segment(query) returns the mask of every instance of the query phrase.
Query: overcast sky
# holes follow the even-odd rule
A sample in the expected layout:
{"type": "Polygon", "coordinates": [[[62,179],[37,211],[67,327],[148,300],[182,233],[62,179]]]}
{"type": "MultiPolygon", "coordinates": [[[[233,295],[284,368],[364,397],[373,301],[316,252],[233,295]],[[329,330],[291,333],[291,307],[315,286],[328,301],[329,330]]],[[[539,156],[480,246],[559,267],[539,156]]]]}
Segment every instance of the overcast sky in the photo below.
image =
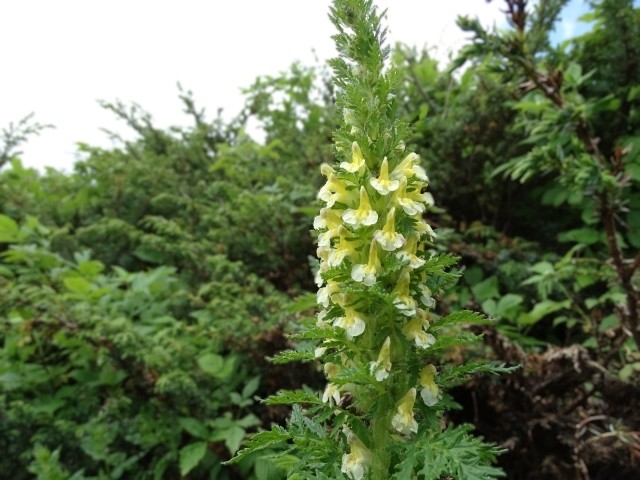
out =
{"type": "MultiPolygon", "coordinates": [[[[107,147],[110,143],[101,127],[127,133],[125,126],[97,104],[97,99],[135,101],[151,112],[159,127],[186,123],[177,94],[177,82],[193,92],[196,102],[207,109],[211,117],[220,106],[230,118],[242,107],[241,88],[249,86],[258,75],[276,75],[297,60],[309,65],[332,57],[335,53],[331,39],[334,29],[327,16],[330,0],[58,0],[0,1],[0,44],[3,48],[0,81],[0,128],[34,111],[37,122],[54,124],[56,128],[31,139],[24,148],[23,163],[40,168],[47,165],[70,170],[75,158],[75,143],[79,141],[107,147]]],[[[443,59],[463,42],[463,35],[455,25],[455,18],[461,14],[478,16],[486,26],[502,21],[502,1],[468,0],[377,0],[377,5],[388,10],[389,41],[433,48],[437,57],[443,59]]],[[[571,30],[574,23],[568,22],[562,29],[571,30]]]]}

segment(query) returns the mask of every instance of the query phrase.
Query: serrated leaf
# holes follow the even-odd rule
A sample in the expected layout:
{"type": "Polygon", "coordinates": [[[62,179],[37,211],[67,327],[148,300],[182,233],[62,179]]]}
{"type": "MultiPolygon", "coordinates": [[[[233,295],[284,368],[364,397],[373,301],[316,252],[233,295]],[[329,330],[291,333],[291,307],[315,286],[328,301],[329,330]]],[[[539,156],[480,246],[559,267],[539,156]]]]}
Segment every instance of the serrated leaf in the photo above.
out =
{"type": "Polygon", "coordinates": [[[413,480],[415,476],[414,474],[414,470],[416,462],[415,453],[413,448],[410,445],[403,453],[400,457],[405,459],[395,466],[396,471],[393,476],[393,480],[413,480]]]}
{"type": "Polygon", "coordinates": [[[317,305],[317,301],[316,294],[310,293],[298,297],[286,307],[286,311],[294,313],[298,313],[307,311],[316,307],[317,305]]]}
{"type": "Polygon", "coordinates": [[[432,328],[437,329],[447,325],[465,323],[480,324],[484,324],[489,323],[485,316],[479,312],[475,312],[467,310],[462,311],[453,313],[445,317],[442,317],[433,323],[432,328]]]}
{"type": "Polygon", "coordinates": [[[288,432],[281,427],[275,425],[271,430],[257,433],[247,441],[244,448],[238,451],[233,458],[222,464],[233,464],[238,462],[247,456],[257,451],[272,447],[279,446],[287,443],[291,436],[288,432]]]}
{"type": "Polygon", "coordinates": [[[207,448],[207,442],[197,442],[188,445],[182,448],[179,453],[179,458],[180,472],[182,476],[185,476],[197,466],[205,456],[207,448]]]}
{"type": "Polygon", "coordinates": [[[283,364],[300,361],[310,361],[315,360],[314,352],[306,352],[291,350],[285,350],[280,352],[274,356],[267,359],[274,364],[283,364]]]}
{"type": "Polygon", "coordinates": [[[315,394],[300,390],[293,391],[283,390],[274,395],[267,398],[264,402],[267,405],[282,405],[305,404],[322,404],[321,399],[315,394]]]}

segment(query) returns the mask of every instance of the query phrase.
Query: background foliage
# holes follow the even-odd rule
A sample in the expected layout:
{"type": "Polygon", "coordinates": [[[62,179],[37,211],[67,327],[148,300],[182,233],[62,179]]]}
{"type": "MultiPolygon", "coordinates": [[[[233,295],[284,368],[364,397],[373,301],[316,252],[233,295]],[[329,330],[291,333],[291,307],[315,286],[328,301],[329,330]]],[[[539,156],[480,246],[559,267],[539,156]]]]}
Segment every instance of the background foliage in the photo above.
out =
{"type": "MultiPolygon", "coordinates": [[[[0,184],[0,449],[0,478],[124,478],[285,478],[286,459],[274,462],[267,451],[230,468],[221,466],[238,448],[247,433],[283,420],[288,411],[255,401],[282,388],[324,387],[313,363],[292,367],[269,364],[264,358],[291,346],[284,333],[294,331],[316,302],[304,293],[313,290],[314,244],[309,233],[320,183],[319,164],[331,159],[330,136],[337,123],[333,92],[324,67],[296,66],[276,77],[259,78],[246,92],[246,106],[234,120],[209,119],[186,91],[179,92],[192,127],[160,130],[141,106],[104,103],[136,133],[136,139],[107,150],[80,144],[84,158],[70,174],[23,168],[17,150],[27,137],[46,127],[28,119],[2,131],[0,184]],[[265,141],[255,141],[244,129],[251,118],[264,125],[265,141]]],[[[512,0],[504,2],[510,28],[500,32],[487,31],[470,18],[459,22],[473,37],[458,59],[442,67],[426,52],[398,45],[392,63],[403,79],[398,113],[416,126],[410,143],[422,156],[440,212],[429,214],[442,242],[462,258],[462,282],[438,304],[442,314],[467,307],[495,318],[493,326],[476,327],[486,341],[472,350],[450,349],[447,360],[460,362],[471,355],[523,365],[519,372],[500,379],[481,377],[454,389],[451,395],[465,408],[447,420],[474,423],[478,432],[508,449],[500,461],[509,478],[636,478],[640,457],[640,367],[637,277],[640,243],[640,13],[630,0],[592,1],[586,34],[557,45],[548,39],[566,1],[548,0],[534,7],[512,0]]]]}

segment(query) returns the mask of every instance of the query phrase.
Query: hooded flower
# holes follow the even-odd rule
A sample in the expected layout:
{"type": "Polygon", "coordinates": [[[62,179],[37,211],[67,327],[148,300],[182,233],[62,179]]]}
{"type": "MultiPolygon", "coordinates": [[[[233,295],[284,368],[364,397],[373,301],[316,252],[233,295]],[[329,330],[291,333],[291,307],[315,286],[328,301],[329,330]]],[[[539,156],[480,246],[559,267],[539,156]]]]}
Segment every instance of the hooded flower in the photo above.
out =
{"type": "Polygon", "coordinates": [[[331,249],[328,247],[319,247],[316,252],[317,257],[321,260],[320,264],[315,276],[315,282],[318,287],[320,287],[324,284],[324,280],[322,274],[326,272],[329,268],[328,259],[331,253],[331,249]]]}
{"type": "Polygon", "coordinates": [[[353,267],[351,272],[351,276],[354,281],[361,282],[368,286],[372,286],[376,282],[377,276],[382,270],[382,266],[377,254],[377,243],[375,239],[373,239],[370,245],[368,261],[368,264],[358,264],[353,267]]]}
{"type": "Polygon", "coordinates": [[[413,412],[416,396],[416,388],[411,388],[400,401],[398,406],[397,411],[392,420],[392,426],[399,432],[405,435],[410,435],[413,431],[415,434],[418,430],[418,425],[414,418],[413,412]]]}
{"type": "Polygon", "coordinates": [[[326,308],[329,306],[329,303],[333,294],[339,293],[340,289],[339,285],[333,281],[329,281],[326,286],[319,289],[317,293],[317,303],[326,308]]]}
{"type": "Polygon", "coordinates": [[[400,186],[394,195],[394,202],[403,209],[406,214],[412,216],[424,212],[425,208],[424,198],[421,194],[414,191],[407,193],[407,179],[403,176],[400,180],[400,186]]]}
{"type": "Polygon", "coordinates": [[[337,177],[334,169],[330,166],[324,163],[321,167],[321,173],[327,177],[327,181],[323,187],[322,186],[318,193],[318,198],[326,202],[326,207],[330,208],[337,202],[346,203],[351,198],[352,194],[351,192],[347,190],[347,183],[343,180],[337,177]]]}
{"type": "Polygon", "coordinates": [[[378,219],[378,215],[376,211],[372,209],[365,187],[362,185],[360,192],[360,200],[358,209],[348,209],[343,213],[342,218],[344,222],[357,228],[364,226],[369,226],[375,224],[378,219]]]}
{"type": "Polygon", "coordinates": [[[431,308],[435,307],[435,300],[431,297],[432,293],[430,289],[425,285],[421,284],[419,288],[421,292],[421,298],[420,296],[421,301],[426,308],[431,308]]]}
{"type": "Polygon", "coordinates": [[[370,373],[374,375],[377,381],[382,381],[388,377],[392,364],[390,358],[390,350],[391,340],[389,336],[385,340],[381,349],[378,356],[377,361],[370,363],[370,373]]]}
{"type": "Polygon", "coordinates": [[[416,312],[416,301],[411,297],[410,290],[410,277],[408,269],[405,268],[401,273],[397,283],[392,293],[394,296],[393,302],[397,309],[403,314],[407,316],[413,316],[416,312]]]}
{"type": "Polygon", "coordinates": [[[437,236],[431,226],[420,218],[416,218],[417,222],[416,226],[416,230],[420,235],[427,234],[427,236],[431,239],[436,238],[437,236]]]}
{"type": "Polygon", "coordinates": [[[417,317],[413,317],[402,330],[408,340],[414,341],[417,347],[424,349],[428,348],[436,342],[435,337],[431,334],[424,331],[424,322],[417,317]]]}
{"type": "Polygon", "coordinates": [[[430,407],[435,405],[443,397],[438,387],[435,383],[434,378],[437,373],[436,367],[430,363],[420,371],[420,382],[422,387],[421,396],[425,404],[430,407]]]}
{"type": "Polygon", "coordinates": [[[313,226],[315,230],[328,229],[319,235],[318,240],[318,246],[323,247],[329,247],[331,239],[337,236],[339,232],[339,228],[342,224],[341,214],[340,211],[327,208],[323,208],[318,216],[315,217],[313,226]]]}
{"type": "Polygon", "coordinates": [[[335,376],[339,373],[340,369],[340,367],[334,363],[328,362],[326,363],[325,363],[323,368],[326,375],[330,378],[335,376]]]}
{"type": "Polygon", "coordinates": [[[415,269],[420,267],[425,264],[425,260],[417,257],[416,252],[417,254],[418,235],[413,234],[409,238],[406,243],[403,249],[396,253],[396,257],[401,260],[404,260],[408,262],[410,268],[415,269]]]}
{"type": "Polygon", "coordinates": [[[371,184],[377,192],[384,196],[398,189],[400,185],[400,181],[390,179],[389,175],[388,164],[387,158],[385,157],[382,162],[380,169],[380,173],[378,178],[371,178],[370,181],[371,184]]]}
{"type": "Polygon", "coordinates": [[[341,397],[338,386],[332,383],[328,383],[326,387],[322,397],[322,401],[331,405],[337,405],[341,402],[341,397]]]}
{"type": "Polygon", "coordinates": [[[402,177],[411,178],[415,175],[420,181],[428,182],[428,178],[424,169],[418,165],[420,158],[416,153],[412,152],[405,157],[405,159],[400,162],[392,172],[391,177],[398,180],[402,177]]]}
{"type": "Polygon", "coordinates": [[[365,329],[365,321],[355,309],[351,307],[344,307],[345,313],[343,317],[336,318],[334,325],[345,330],[348,339],[361,335],[365,329]]]}
{"type": "Polygon", "coordinates": [[[349,430],[345,429],[347,436],[347,440],[350,447],[350,453],[343,455],[341,471],[347,475],[350,479],[357,480],[361,480],[364,478],[367,471],[372,460],[372,452],[360,441],[358,437],[349,430]]]}
{"type": "Polygon", "coordinates": [[[355,245],[356,241],[348,237],[349,233],[343,225],[339,229],[339,239],[335,248],[330,251],[327,262],[330,267],[334,267],[340,265],[346,257],[352,256],[356,254],[355,245]]]}
{"type": "Polygon", "coordinates": [[[405,237],[395,231],[395,208],[391,208],[388,213],[385,224],[382,230],[377,230],[374,234],[374,238],[384,250],[389,251],[395,250],[403,246],[405,242],[405,237]]]}
{"type": "Polygon", "coordinates": [[[341,168],[349,172],[353,173],[357,172],[362,173],[365,167],[365,161],[361,150],[357,142],[352,142],[352,159],[351,163],[346,162],[342,162],[340,165],[341,168]]]}

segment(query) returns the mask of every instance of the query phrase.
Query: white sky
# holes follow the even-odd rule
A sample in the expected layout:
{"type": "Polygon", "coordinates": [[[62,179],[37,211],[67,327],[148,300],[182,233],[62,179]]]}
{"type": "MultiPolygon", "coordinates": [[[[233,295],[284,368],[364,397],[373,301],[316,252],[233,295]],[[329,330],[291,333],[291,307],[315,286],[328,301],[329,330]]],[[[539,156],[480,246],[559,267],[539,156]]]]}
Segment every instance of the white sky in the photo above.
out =
{"type": "MultiPolygon", "coordinates": [[[[23,163],[40,169],[47,165],[70,170],[76,156],[75,143],[79,141],[108,148],[110,142],[101,127],[127,134],[127,127],[97,105],[97,99],[135,101],[151,113],[159,127],[188,123],[178,98],[177,82],[192,91],[197,104],[206,108],[210,119],[221,106],[228,117],[235,115],[244,103],[239,89],[250,86],[258,75],[276,75],[298,59],[308,65],[315,63],[313,49],[322,62],[333,56],[333,26],[327,18],[330,0],[15,0],[0,1],[0,41],[3,67],[0,76],[0,129],[34,111],[36,121],[53,124],[57,127],[31,139],[24,147],[23,163]]],[[[455,24],[456,15],[462,14],[477,15],[486,25],[501,21],[501,1],[469,0],[376,0],[379,7],[388,9],[389,41],[437,48],[437,58],[445,58],[449,51],[462,43],[463,35],[455,24]]]]}

